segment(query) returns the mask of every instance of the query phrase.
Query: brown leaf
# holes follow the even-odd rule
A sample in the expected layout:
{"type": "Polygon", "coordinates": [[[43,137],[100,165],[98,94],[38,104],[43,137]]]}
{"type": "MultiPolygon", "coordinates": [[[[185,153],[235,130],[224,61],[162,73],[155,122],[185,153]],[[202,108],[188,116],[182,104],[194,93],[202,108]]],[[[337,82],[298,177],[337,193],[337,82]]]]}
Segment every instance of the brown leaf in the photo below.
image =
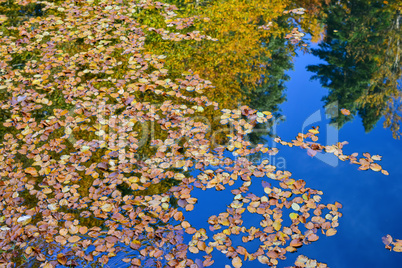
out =
{"type": "Polygon", "coordinates": [[[382,168],[379,164],[373,163],[371,164],[370,165],[370,169],[374,170],[372,171],[377,171],[377,172],[382,170],[382,168]]]}
{"type": "Polygon", "coordinates": [[[79,232],[82,234],[86,234],[88,232],[88,228],[85,226],[80,226],[79,228],[79,232]]]}
{"type": "Polygon", "coordinates": [[[107,203],[101,206],[102,211],[107,212],[111,212],[113,210],[113,206],[111,204],[107,203]]]}
{"type": "Polygon", "coordinates": [[[80,240],[81,238],[79,236],[75,235],[76,236],[71,236],[68,240],[68,242],[73,243],[74,243],[80,240]]]}
{"type": "Polygon", "coordinates": [[[67,257],[63,254],[58,254],[57,257],[58,262],[62,265],[66,265],[67,261],[67,257]]]}
{"type": "Polygon", "coordinates": [[[182,227],[186,229],[187,228],[191,227],[191,226],[187,221],[183,221],[181,224],[182,227]]]}
{"type": "Polygon", "coordinates": [[[56,236],[55,239],[55,241],[61,244],[61,245],[65,245],[67,242],[66,238],[63,236],[56,236]]]}
{"type": "Polygon", "coordinates": [[[199,249],[197,247],[191,246],[188,248],[191,253],[197,254],[199,251],[199,249]]]}
{"type": "Polygon", "coordinates": [[[343,108],[342,110],[341,108],[341,112],[342,114],[347,116],[351,114],[349,110],[343,108]]]}
{"type": "Polygon", "coordinates": [[[311,234],[307,236],[308,240],[313,242],[318,240],[320,238],[315,234],[311,234]]]}
{"type": "Polygon", "coordinates": [[[303,245],[302,241],[299,239],[294,239],[290,242],[290,246],[293,247],[299,247],[303,245]]]}

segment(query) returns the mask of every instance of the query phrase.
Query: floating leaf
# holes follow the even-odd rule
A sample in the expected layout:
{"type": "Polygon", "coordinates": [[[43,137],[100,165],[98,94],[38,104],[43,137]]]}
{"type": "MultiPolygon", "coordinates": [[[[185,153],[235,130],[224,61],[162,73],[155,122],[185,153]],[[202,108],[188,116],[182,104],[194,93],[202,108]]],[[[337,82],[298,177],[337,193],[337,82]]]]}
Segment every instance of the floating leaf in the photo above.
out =
{"type": "Polygon", "coordinates": [[[279,231],[280,230],[282,225],[281,226],[281,222],[277,221],[276,220],[273,224],[274,229],[277,231],[279,231]]]}
{"type": "Polygon", "coordinates": [[[43,267],[44,268],[53,268],[54,266],[50,263],[48,262],[47,261],[43,267]]]}
{"type": "Polygon", "coordinates": [[[350,111],[344,108],[342,110],[341,108],[341,113],[346,116],[350,115],[351,114],[350,111]]]}
{"type": "Polygon", "coordinates": [[[392,242],[392,238],[389,234],[383,237],[382,238],[382,242],[387,246],[391,244],[392,242]]]}
{"type": "Polygon", "coordinates": [[[296,203],[293,203],[291,206],[293,210],[298,211],[300,210],[300,206],[296,203]]]}
{"type": "Polygon", "coordinates": [[[76,236],[71,236],[68,240],[68,242],[73,243],[78,242],[81,238],[79,236],[75,235],[76,236]]]}
{"type": "Polygon", "coordinates": [[[25,172],[35,177],[38,176],[37,170],[33,167],[29,167],[25,169],[25,172]]]}
{"type": "Polygon", "coordinates": [[[19,217],[17,220],[18,223],[22,223],[24,225],[28,224],[31,220],[32,218],[33,217],[29,215],[26,215],[19,217]]]}
{"type": "Polygon", "coordinates": [[[62,265],[66,265],[67,261],[67,257],[63,254],[58,254],[57,257],[58,262],[62,265]]]}
{"type": "Polygon", "coordinates": [[[332,236],[336,234],[337,232],[338,231],[332,228],[328,229],[326,232],[326,236],[332,236]]]}
{"type": "Polygon", "coordinates": [[[298,218],[299,215],[296,213],[290,213],[289,215],[290,219],[294,220],[298,218]]]}
{"type": "Polygon", "coordinates": [[[243,264],[241,259],[238,257],[236,257],[232,259],[232,263],[233,267],[238,268],[242,267],[242,263],[243,264]]]}
{"type": "Polygon", "coordinates": [[[311,234],[307,236],[307,238],[308,240],[314,242],[312,241],[316,241],[320,238],[315,234],[311,234]]]}
{"type": "Polygon", "coordinates": [[[318,125],[317,127],[314,127],[308,131],[311,133],[314,134],[319,134],[318,127],[319,129],[318,125]]]}
{"type": "Polygon", "coordinates": [[[374,170],[372,171],[377,171],[377,172],[382,170],[382,168],[379,164],[373,163],[371,164],[370,165],[370,169],[374,170]]]}
{"type": "Polygon", "coordinates": [[[111,204],[107,203],[101,206],[102,211],[107,212],[111,212],[113,210],[113,206],[111,204]]]}

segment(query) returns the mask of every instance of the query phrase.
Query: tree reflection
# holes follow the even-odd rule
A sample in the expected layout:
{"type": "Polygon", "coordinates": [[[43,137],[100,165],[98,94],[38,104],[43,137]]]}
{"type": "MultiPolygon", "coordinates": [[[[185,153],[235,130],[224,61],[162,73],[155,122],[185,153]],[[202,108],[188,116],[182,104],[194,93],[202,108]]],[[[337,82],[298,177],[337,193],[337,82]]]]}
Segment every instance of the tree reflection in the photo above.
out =
{"type": "MultiPolygon", "coordinates": [[[[244,260],[257,260],[264,264],[275,265],[289,252],[319,239],[318,234],[333,236],[338,225],[341,203],[327,204],[321,202],[321,191],[307,187],[305,181],[293,179],[291,172],[279,170],[266,159],[257,164],[250,162],[247,157],[256,154],[274,155],[279,151],[264,144],[252,145],[246,138],[256,126],[266,124],[272,117],[272,111],[260,111],[238,103],[244,101],[261,110],[268,109],[278,112],[277,104],[284,100],[285,69],[289,68],[293,45],[302,43],[303,34],[296,29],[294,21],[285,16],[282,27],[279,21],[283,14],[303,14],[303,9],[285,10],[287,4],[280,1],[253,1],[239,5],[238,1],[215,3],[205,9],[211,18],[177,16],[175,6],[159,2],[108,0],[81,1],[67,0],[62,3],[45,2],[47,11],[45,15],[9,27],[3,26],[0,38],[0,62],[2,66],[0,108],[8,114],[1,122],[3,127],[0,148],[0,263],[23,263],[22,256],[42,263],[45,268],[60,266],[106,265],[124,247],[127,251],[122,261],[133,266],[204,267],[214,264],[211,253],[215,250],[225,254],[236,268],[241,267],[244,260]],[[185,219],[186,213],[193,210],[198,199],[191,194],[194,189],[223,191],[232,186],[233,199],[219,215],[210,215],[206,227],[197,229],[185,219]],[[252,213],[260,218],[259,226],[245,227],[242,221],[252,213]],[[251,192],[249,187],[254,181],[262,186],[265,194],[259,196],[251,192]],[[245,246],[254,239],[260,242],[257,250],[245,246]],[[234,245],[238,235],[242,236],[243,245],[234,245]],[[191,257],[201,252],[205,254],[200,261],[191,257]],[[184,233],[192,236],[190,241],[182,239],[184,233]],[[19,69],[14,67],[15,61],[23,63],[19,69]],[[202,24],[196,25],[195,20],[203,20],[202,24]]],[[[382,157],[364,154],[364,158],[342,154],[343,143],[325,146],[318,144],[318,129],[313,129],[290,142],[275,139],[283,145],[296,146],[312,151],[326,151],[363,168],[386,173],[376,162],[382,157]]]]}
{"type": "Polygon", "coordinates": [[[401,25],[401,6],[399,1],[371,1],[355,0],[353,1],[332,1],[323,7],[323,21],[326,25],[326,34],[323,42],[319,44],[319,49],[313,49],[312,54],[327,62],[326,64],[309,65],[306,69],[317,74],[311,78],[320,80],[322,86],[329,89],[329,94],[323,99],[326,104],[338,102],[340,109],[344,108],[350,111],[350,115],[342,114],[332,120],[341,127],[357,114],[361,117],[366,131],[372,130],[381,117],[385,117],[384,127],[390,127],[395,138],[400,136],[401,106],[401,64],[400,60],[402,31],[401,25]]]}

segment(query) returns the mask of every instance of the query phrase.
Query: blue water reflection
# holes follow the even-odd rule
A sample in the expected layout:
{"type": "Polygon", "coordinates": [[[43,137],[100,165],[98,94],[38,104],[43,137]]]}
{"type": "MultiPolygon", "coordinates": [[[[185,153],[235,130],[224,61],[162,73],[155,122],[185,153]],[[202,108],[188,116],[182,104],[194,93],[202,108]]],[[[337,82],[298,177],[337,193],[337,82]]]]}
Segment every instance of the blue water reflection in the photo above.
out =
{"type": "MultiPolygon", "coordinates": [[[[297,252],[286,255],[288,260],[278,262],[278,267],[292,266],[297,256],[302,254],[321,262],[327,263],[329,267],[398,267],[402,261],[402,254],[386,250],[381,240],[382,236],[389,234],[394,237],[402,237],[402,229],[400,228],[402,200],[402,170],[400,166],[402,147],[401,141],[393,139],[390,131],[382,127],[382,121],[378,122],[375,128],[366,134],[359,118],[355,118],[352,122],[347,123],[337,134],[340,142],[345,141],[349,142],[344,148],[345,153],[364,152],[382,155],[382,166],[389,171],[390,175],[386,176],[378,172],[368,171],[359,171],[355,165],[340,161],[334,166],[306,154],[304,149],[279,146],[280,151],[276,158],[284,157],[287,170],[293,173],[293,178],[306,180],[307,187],[324,191],[323,202],[328,203],[340,202],[344,206],[341,210],[343,216],[340,220],[337,235],[330,237],[320,236],[320,240],[299,248],[297,252]]],[[[285,140],[292,140],[296,134],[303,131],[303,125],[307,118],[319,110],[324,114],[321,98],[328,92],[316,81],[310,81],[311,74],[306,69],[306,65],[316,64],[320,61],[310,53],[296,57],[294,71],[287,72],[291,78],[287,85],[287,101],[281,107],[286,120],[278,126],[278,135],[285,140]]],[[[209,216],[225,211],[233,196],[228,190],[222,191],[210,191],[194,190],[194,196],[198,198],[198,204],[193,211],[185,215],[187,220],[194,223],[194,228],[205,228],[209,216]]],[[[223,253],[214,250],[213,254],[215,262],[214,267],[223,267],[230,262],[223,253]]],[[[313,126],[320,126],[320,141],[326,145],[326,130],[329,121],[324,118],[319,122],[314,122],[313,126]]],[[[258,225],[258,214],[254,217],[244,218],[245,227],[258,225]]],[[[262,190],[258,179],[249,189],[257,195],[262,190]]],[[[244,262],[244,267],[267,267],[257,261],[244,262]]],[[[252,252],[258,248],[258,242],[254,241],[247,247],[252,252]]],[[[234,245],[237,239],[233,239],[234,245]]]]}

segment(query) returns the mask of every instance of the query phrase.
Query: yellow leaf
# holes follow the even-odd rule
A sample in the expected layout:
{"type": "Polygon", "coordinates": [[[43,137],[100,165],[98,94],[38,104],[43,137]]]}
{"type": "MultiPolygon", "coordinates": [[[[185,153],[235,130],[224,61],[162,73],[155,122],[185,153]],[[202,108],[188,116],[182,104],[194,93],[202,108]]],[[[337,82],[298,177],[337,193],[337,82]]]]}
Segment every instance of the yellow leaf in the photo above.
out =
{"type": "Polygon", "coordinates": [[[102,211],[107,212],[108,212],[112,211],[113,207],[111,204],[108,203],[101,206],[102,211]]]}
{"type": "Polygon", "coordinates": [[[298,214],[296,213],[290,213],[289,215],[290,219],[294,220],[298,218],[298,214]]]}
{"type": "Polygon", "coordinates": [[[242,149],[242,143],[237,141],[235,141],[234,144],[235,147],[240,149],[241,147],[242,149]]]}
{"type": "Polygon", "coordinates": [[[277,221],[276,220],[273,224],[274,229],[277,231],[279,231],[281,228],[281,222],[277,221]]]}
{"type": "Polygon", "coordinates": [[[174,165],[175,168],[180,168],[184,166],[185,165],[185,161],[183,160],[178,160],[180,161],[176,161],[174,165]]]}
{"type": "Polygon", "coordinates": [[[383,156],[378,155],[374,155],[371,157],[373,160],[380,161],[382,157],[383,156]]]}
{"type": "Polygon", "coordinates": [[[52,170],[48,167],[46,167],[44,171],[47,176],[50,172],[52,170]]]}
{"type": "Polygon", "coordinates": [[[28,247],[25,251],[25,253],[29,255],[30,254],[31,254],[33,250],[32,251],[32,247],[28,247]]]}
{"type": "Polygon", "coordinates": [[[343,109],[345,108],[341,109],[341,112],[342,114],[348,116],[346,115],[350,115],[350,111],[347,109],[343,109]]]}
{"type": "Polygon", "coordinates": [[[52,189],[51,189],[47,187],[41,191],[45,194],[49,194],[52,193],[52,189]]]}
{"type": "Polygon", "coordinates": [[[47,263],[42,267],[45,268],[53,268],[54,267],[51,263],[47,263]]]}
{"type": "Polygon", "coordinates": [[[398,252],[402,252],[402,247],[395,247],[394,246],[393,251],[398,252]]]}
{"type": "Polygon", "coordinates": [[[29,167],[25,169],[25,172],[33,176],[37,176],[38,175],[36,169],[32,167],[29,167]]]}
{"type": "Polygon", "coordinates": [[[70,127],[66,127],[65,129],[65,133],[68,135],[72,133],[72,129],[70,127]]]}

